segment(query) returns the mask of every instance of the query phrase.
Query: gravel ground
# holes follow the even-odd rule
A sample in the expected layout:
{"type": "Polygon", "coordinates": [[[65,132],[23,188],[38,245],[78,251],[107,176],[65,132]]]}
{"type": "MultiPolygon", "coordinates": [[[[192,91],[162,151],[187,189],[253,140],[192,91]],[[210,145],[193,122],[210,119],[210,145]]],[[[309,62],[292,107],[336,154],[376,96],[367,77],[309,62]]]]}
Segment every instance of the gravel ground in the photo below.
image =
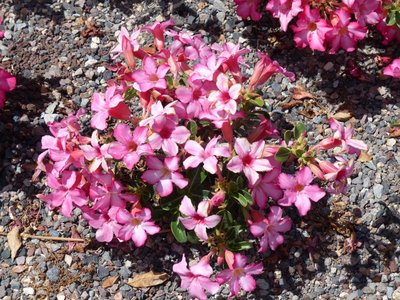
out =
{"type": "MultiPolygon", "coordinates": [[[[71,236],[93,239],[93,234],[77,216],[69,220],[49,210],[34,196],[44,189],[43,184],[30,181],[40,149],[40,137],[47,133],[46,122],[54,120],[80,107],[88,107],[93,91],[100,91],[112,74],[103,65],[109,61],[109,50],[116,41],[116,33],[122,25],[130,29],[136,26],[173,17],[177,25],[204,34],[209,42],[229,40],[254,49],[265,50],[283,66],[296,73],[296,82],[292,83],[277,75],[264,90],[274,110],[273,116],[278,124],[301,120],[307,122],[310,136],[319,140],[327,130],[327,115],[346,111],[345,116],[356,128],[356,137],[369,144],[371,159],[357,163],[357,170],[352,178],[348,195],[329,199],[315,206],[311,214],[303,220],[296,220],[296,226],[288,235],[286,244],[279,251],[265,255],[266,272],[257,279],[258,289],[243,299],[400,299],[400,167],[399,139],[388,136],[389,122],[400,119],[400,81],[382,77],[374,59],[377,54],[400,56],[399,46],[381,47],[370,39],[362,49],[349,55],[327,55],[294,48],[290,38],[282,35],[271,27],[277,23],[266,18],[259,24],[241,21],[235,16],[232,3],[225,1],[194,1],[43,0],[39,1],[3,0],[0,13],[4,15],[5,39],[0,42],[1,65],[17,76],[18,88],[9,94],[6,109],[0,112],[0,233],[5,232],[17,221],[34,235],[71,236]],[[289,109],[283,105],[291,100],[294,87],[300,85],[316,97],[289,109]],[[348,59],[358,60],[366,76],[362,81],[348,77],[344,67],[348,59]],[[352,254],[345,250],[345,240],[353,234],[362,244],[352,254]]],[[[129,244],[107,245],[93,242],[88,245],[60,243],[35,239],[27,239],[13,262],[6,237],[0,235],[0,299],[187,299],[187,294],[179,288],[179,279],[171,273],[172,265],[179,260],[183,251],[197,257],[203,250],[175,244],[169,234],[162,234],[148,242],[144,248],[136,249],[129,244]],[[136,289],[127,284],[129,278],[149,270],[167,272],[170,276],[168,281],[157,287],[136,289]]],[[[223,289],[216,299],[225,299],[230,291],[223,289]]]]}

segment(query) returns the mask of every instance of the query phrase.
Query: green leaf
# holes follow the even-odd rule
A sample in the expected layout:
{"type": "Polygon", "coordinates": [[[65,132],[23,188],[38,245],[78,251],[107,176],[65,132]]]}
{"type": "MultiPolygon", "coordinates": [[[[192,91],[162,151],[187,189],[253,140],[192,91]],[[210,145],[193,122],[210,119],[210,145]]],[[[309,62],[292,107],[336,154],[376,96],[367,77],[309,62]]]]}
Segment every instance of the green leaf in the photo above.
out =
{"type": "Polygon", "coordinates": [[[197,236],[194,231],[190,231],[188,232],[187,233],[187,238],[188,242],[193,243],[191,244],[196,244],[200,241],[199,240],[197,236]]]}
{"type": "Polygon", "coordinates": [[[306,128],[304,124],[302,123],[297,123],[294,128],[294,137],[296,140],[299,139],[299,138],[304,131],[305,133],[306,128]]]}
{"type": "Polygon", "coordinates": [[[284,147],[280,147],[276,153],[275,155],[275,159],[280,162],[285,162],[289,157],[291,153],[291,150],[288,148],[284,147]]]}
{"type": "Polygon", "coordinates": [[[184,243],[188,241],[185,229],[180,222],[178,218],[170,223],[170,227],[173,234],[175,238],[179,243],[184,243]]]}
{"type": "Polygon", "coordinates": [[[251,103],[259,107],[263,107],[265,103],[263,99],[261,97],[258,97],[250,99],[250,103],[251,103]]]}
{"type": "Polygon", "coordinates": [[[228,248],[233,251],[243,251],[248,250],[253,248],[253,244],[249,242],[245,241],[242,241],[238,242],[228,242],[228,248]]]}
{"type": "Polygon", "coordinates": [[[303,155],[305,151],[300,149],[297,149],[295,152],[296,157],[299,158],[303,155]]]}
{"type": "Polygon", "coordinates": [[[195,121],[191,120],[190,122],[189,120],[188,127],[191,133],[191,137],[194,138],[197,134],[197,125],[195,121]]]}
{"type": "Polygon", "coordinates": [[[292,131],[287,130],[286,132],[285,130],[284,136],[284,140],[286,144],[287,145],[288,145],[290,140],[291,140],[292,136],[292,131]]]}
{"type": "Polygon", "coordinates": [[[171,76],[167,76],[169,75],[165,76],[165,78],[167,82],[168,89],[172,89],[173,87],[173,77],[171,76]]]}
{"type": "Polygon", "coordinates": [[[250,193],[245,190],[242,191],[242,192],[237,195],[239,196],[235,196],[235,198],[243,207],[247,207],[249,205],[253,204],[253,200],[250,193]]]}

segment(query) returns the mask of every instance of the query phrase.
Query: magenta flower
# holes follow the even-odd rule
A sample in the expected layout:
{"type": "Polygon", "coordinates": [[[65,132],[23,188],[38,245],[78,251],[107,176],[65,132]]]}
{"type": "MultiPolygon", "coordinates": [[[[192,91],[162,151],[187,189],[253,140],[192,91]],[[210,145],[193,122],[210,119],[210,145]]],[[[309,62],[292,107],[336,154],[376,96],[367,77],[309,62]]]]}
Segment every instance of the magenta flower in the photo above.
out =
{"type": "Polygon", "coordinates": [[[367,0],[369,1],[361,0],[343,0],[342,2],[346,5],[355,16],[355,20],[362,25],[371,24],[377,24],[381,19],[381,17],[377,10],[381,7],[381,0],[367,0]]]}
{"type": "Polygon", "coordinates": [[[53,174],[49,173],[47,175],[47,183],[54,191],[47,195],[38,195],[38,197],[48,203],[50,210],[61,206],[61,211],[63,215],[67,217],[71,217],[71,213],[74,207],[74,205],[79,207],[87,204],[88,198],[86,194],[82,188],[83,182],[83,176],[76,171],[69,171],[67,170],[62,172],[62,176],[61,179],[57,179],[53,174]]]}
{"type": "Polygon", "coordinates": [[[294,73],[289,72],[285,69],[281,67],[277,61],[273,61],[266,55],[260,52],[259,51],[258,55],[260,59],[255,66],[253,74],[250,78],[249,87],[249,91],[254,91],[257,86],[261,85],[267,81],[273,74],[277,73],[281,73],[286,76],[292,81],[295,79],[294,73]]]}
{"type": "Polygon", "coordinates": [[[180,101],[186,105],[186,111],[188,119],[198,118],[200,113],[202,109],[201,103],[200,103],[199,99],[205,99],[205,97],[208,93],[207,88],[207,84],[203,84],[202,82],[198,81],[194,83],[188,79],[189,86],[180,86],[176,89],[175,94],[180,101]]]}
{"type": "Polygon", "coordinates": [[[282,206],[290,206],[294,204],[297,208],[300,215],[305,216],[311,208],[311,204],[310,200],[316,202],[323,198],[326,193],[316,185],[309,185],[314,180],[311,170],[307,167],[305,167],[300,170],[293,176],[283,173],[280,174],[278,179],[280,187],[283,189],[284,193],[283,198],[278,201],[278,204],[282,206]]]}
{"type": "Polygon", "coordinates": [[[351,15],[343,8],[336,10],[331,19],[332,28],[326,35],[327,40],[331,43],[332,49],[328,52],[334,53],[342,48],[348,52],[351,52],[355,50],[357,42],[365,37],[367,32],[367,28],[356,21],[351,23],[351,15]]]}
{"type": "Polygon", "coordinates": [[[13,76],[8,72],[0,68],[0,109],[4,108],[5,96],[6,92],[9,92],[15,89],[16,85],[16,78],[13,76]]]}
{"type": "Polygon", "coordinates": [[[183,162],[185,169],[192,168],[196,168],[199,164],[203,163],[205,170],[213,175],[217,172],[217,168],[218,160],[215,156],[230,157],[230,153],[229,148],[227,144],[223,145],[216,145],[220,137],[215,137],[211,139],[204,149],[194,140],[190,140],[186,142],[184,149],[191,155],[183,162]]]}
{"type": "Polygon", "coordinates": [[[299,14],[298,19],[296,26],[292,25],[291,28],[295,33],[294,38],[297,47],[303,48],[307,46],[314,50],[325,51],[324,43],[326,34],[331,28],[325,20],[321,18],[318,9],[311,9],[309,5],[306,5],[303,12],[299,14]]]}
{"type": "Polygon", "coordinates": [[[385,75],[400,79],[400,58],[396,59],[394,59],[391,64],[385,67],[383,73],[385,75]]]}
{"type": "Polygon", "coordinates": [[[116,219],[122,226],[118,233],[118,238],[125,241],[132,239],[136,247],[140,247],[144,245],[146,241],[148,235],[154,235],[160,231],[160,227],[154,224],[154,221],[150,221],[151,219],[151,213],[150,209],[146,208],[140,209],[134,208],[131,213],[125,209],[119,209],[116,213],[116,219]]]}
{"type": "Polygon", "coordinates": [[[95,113],[91,120],[91,126],[96,129],[103,130],[107,127],[106,121],[109,116],[119,119],[126,120],[130,118],[131,113],[129,107],[125,104],[122,96],[116,90],[116,86],[109,86],[106,91],[104,96],[98,93],[94,93],[91,105],[91,108],[95,113]]]}
{"type": "Polygon", "coordinates": [[[261,19],[262,15],[261,13],[257,11],[260,0],[234,0],[234,1],[237,6],[237,13],[242,19],[246,19],[250,17],[253,21],[258,21],[261,19]]]}
{"type": "Polygon", "coordinates": [[[208,216],[209,212],[211,209],[209,201],[205,200],[199,203],[197,213],[190,199],[185,195],[178,210],[187,217],[179,217],[180,221],[186,229],[190,230],[194,230],[199,239],[203,241],[208,241],[206,229],[215,227],[220,221],[221,217],[217,215],[208,216]]]}
{"type": "Polygon", "coordinates": [[[155,150],[161,149],[169,156],[174,156],[178,154],[179,149],[177,144],[181,144],[185,143],[190,136],[190,131],[186,127],[182,126],[176,126],[177,122],[172,118],[165,116],[160,118],[156,118],[153,123],[152,128],[153,133],[148,138],[150,146],[155,150]]]}
{"type": "Polygon", "coordinates": [[[348,151],[349,154],[355,154],[359,155],[362,149],[364,151],[368,150],[368,147],[363,141],[354,139],[352,137],[353,133],[353,129],[351,124],[350,123],[348,127],[344,127],[342,123],[338,121],[331,117],[331,118],[328,119],[331,129],[335,131],[334,135],[333,137],[338,140],[342,140],[342,146],[344,150],[348,151]]]}
{"type": "Polygon", "coordinates": [[[169,66],[166,64],[162,64],[157,67],[156,61],[150,56],[146,56],[143,60],[143,70],[138,70],[132,73],[132,79],[135,81],[134,86],[137,90],[141,92],[145,92],[150,90],[154,88],[155,89],[161,89],[163,90],[167,88],[167,83],[165,79],[165,76],[169,69],[169,66]]]}
{"type": "Polygon", "coordinates": [[[206,300],[207,298],[205,291],[211,294],[216,294],[219,289],[219,284],[216,282],[211,280],[210,277],[212,275],[213,271],[210,265],[207,257],[203,257],[198,263],[191,266],[187,269],[187,262],[184,254],[181,261],[182,262],[173,265],[173,271],[179,275],[181,279],[181,288],[187,289],[190,296],[195,297],[201,300],[206,300]]]}
{"type": "Polygon", "coordinates": [[[384,45],[388,45],[391,41],[395,41],[400,42],[400,28],[395,24],[391,26],[388,26],[385,21],[386,20],[381,20],[376,26],[376,27],[381,34],[383,38],[382,44],[384,45]]]}
{"type": "Polygon", "coordinates": [[[164,32],[167,27],[175,25],[175,23],[171,18],[170,20],[160,23],[161,22],[156,22],[151,25],[150,25],[143,27],[143,31],[144,30],[150,31],[153,34],[154,38],[154,43],[156,46],[158,50],[162,50],[164,47],[164,32]]]}
{"type": "Polygon", "coordinates": [[[171,194],[173,190],[173,183],[181,189],[187,186],[188,180],[183,177],[179,172],[179,158],[175,156],[176,157],[168,157],[162,162],[154,156],[150,156],[146,158],[146,163],[149,169],[145,171],[141,178],[146,182],[155,186],[156,191],[158,192],[161,197],[165,197],[171,194]]]}
{"type": "Polygon", "coordinates": [[[245,265],[247,261],[246,256],[236,253],[234,255],[233,262],[228,262],[229,269],[224,270],[216,275],[216,279],[219,284],[222,284],[228,282],[231,292],[230,296],[234,296],[239,293],[241,289],[245,290],[247,292],[253,291],[256,287],[256,283],[252,275],[257,275],[263,273],[263,268],[262,263],[245,265]]]}
{"type": "Polygon", "coordinates": [[[126,124],[118,124],[114,131],[114,136],[117,141],[113,142],[109,145],[108,153],[115,159],[123,160],[126,167],[130,170],[137,164],[140,159],[141,155],[153,154],[153,151],[150,146],[146,143],[147,139],[148,127],[136,127],[132,133],[130,127],[126,124]]]}
{"type": "Polygon", "coordinates": [[[284,236],[279,233],[284,233],[290,230],[292,223],[290,218],[282,218],[282,214],[283,212],[281,208],[277,206],[272,206],[268,215],[268,218],[264,218],[261,214],[255,211],[253,213],[253,217],[255,222],[250,225],[250,232],[256,237],[260,237],[260,247],[259,252],[266,252],[269,248],[272,250],[276,250],[276,248],[284,242],[284,236]]]}
{"type": "Polygon", "coordinates": [[[204,80],[213,81],[218,74],[219,74],[218,70],[224,60],[227,60],[224,58],[218,57],[214,54],[211,54],[205,61],[204,63],[199,63],[195,65],[193,69],[193,73],[190,75],[189,80],[193,81],[193,82],[197,80],[204,80]]]}
{"type": "Polygon", "coordinates": [[[208,97],[208,102],[210,100],[212,108],[218,111],[220,110],[224,110],[228,112],[233,115],[236,113],[237,109],[237,102],[236,102],[240,95],[241,88],[241,84],[234,84],[229,87],[229,78],[222,73],[217,76],[216,85],[218,89],[217,91],[212,91],[208,97]]]}
{"type": "Polygon", "coordinates": [[[250,144],[246,138],[237,138],[235,141],[234,148],[237,155],[231,159],[227,165],[227,168],[231,171],[235,173],[243,172],[248,180],[250,185],[255,185],[258,180],[259,180],[260,176],[257,172],[269,171],[273,169],[268,159],[262,159],[265,142],[263,141],[258,141],[250,144]]]}
{"type": "Polygon", "coordinates": [[[352,174],[354,167],[354,161],[352,160],[348,161],[341,157],[336,157],[337,162],[333,163],[326,161],[319,161],[319,167],[323,173],[324,179],[329,181],[333,181],[328,187],[328,192],[332,194],[346,193],[347,189],[347,178],[352,174]]]}
{"type": "Polygon", "coordinates": [[[252,197],[257,205],[258,205],[260,209],[265,209],[270,196],[273,200],[277,200],[282,199],[283,193],[280,187],[279,187],[277,179],[281,172],[280,168],[275,168],[270,171],[266,173],[263,177],[258,180],[254,186],[251,186],[251,193],[252,197]]]}
{"type": "Polygon", "coordinates": [[[266,6],[266,10],[269,10],[275,18],[279,18],[282,30],[285,31],[287,30],[288,23],[298,14],[302,11],[302,0],[269,0],[266,6]]]}

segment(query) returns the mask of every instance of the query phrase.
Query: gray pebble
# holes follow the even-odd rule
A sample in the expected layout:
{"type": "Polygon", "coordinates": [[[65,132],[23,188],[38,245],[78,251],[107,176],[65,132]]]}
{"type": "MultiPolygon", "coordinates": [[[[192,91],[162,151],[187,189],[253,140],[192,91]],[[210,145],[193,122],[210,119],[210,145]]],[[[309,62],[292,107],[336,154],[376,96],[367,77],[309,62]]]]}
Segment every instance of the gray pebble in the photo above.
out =
{"type": "Polygon", "coordinates": [[[60,276],[60,271],[57,267],[53,266],[46,272],[46,275],[49,280],[49,281],[54,283],[58,281],[60,276]]]}

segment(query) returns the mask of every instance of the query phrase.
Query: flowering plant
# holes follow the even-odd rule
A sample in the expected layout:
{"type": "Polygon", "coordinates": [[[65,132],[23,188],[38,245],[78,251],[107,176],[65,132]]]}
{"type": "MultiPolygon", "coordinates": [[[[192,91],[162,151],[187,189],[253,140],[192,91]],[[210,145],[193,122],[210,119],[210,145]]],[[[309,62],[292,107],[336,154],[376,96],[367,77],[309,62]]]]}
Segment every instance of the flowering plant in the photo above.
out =
{"type": "Polygon", "coordinates": [[[52,209],[57,208],[66,216],[70,216],[73,208],[79,208],[91,227],[96,228],[96,238],[103,242],[132,240],[137,247],[145,245],[148,238],[160,231],[160,226],[168,224],[173,235],[178,242],[200,243],[209,246],[209,252],[197,263],[188,268],[185,256],[172,268],[181,278],[183,288],[187,288],[191,296],[204,300],[207,292],[213,294],[218,292],[220,284],[229,283],[232,296],[243,291],[253,291],[256,286],[253,276],[263,273],[262,263],[250,262],[240,253],[255,247],[260,253],[278,248],[284,241],[284,234],[290,230],[292,222],[285,211],[294,205],[301,216],[306,215],[314,202],[321,200],[327,193],[345,193],[347,178],[353,171],[353,157],[368,147],[362,142],[352,138],[352,129],[333,119],[329,120],[334,135],[314,144],[308,142],[305,125],[299,123],[282,135],[270,119],[267,104],[258,90],[274,73],[280,73],[294,80],[294,75],[261,52],[251,77],[242,71],[248,67],[244,57],[249,51],[231,43],[208,45],[197,35],[190,32],[172,30],[172,20],[136,29],[131,35],[124,27],[120,32],[117,45],[112,51],[114,58],[123,57],[111,67],[117,77],[109,82],[105,94],[95,93],[91,104],[93,133],[90,137],[82,135],[79,119],[86,113],[83,109],[59,122],[48,123],[51,134],[42,138],[42,147],[45,151],[38,157],[38,165],[34,178],[42,171],[46,173],[50,193],[37,195],[52,209]],[[151,47],[141,47],[138,36],[150,33],[153,43],[151,47]],[[213,278],[213,270],[210,264],[214,259],[227,267],[213,278]],[[141,116],[133,114],[136,104],[140,104],[141,116]]]}
{"type": "MultiPolygon", "coordinates": [[[[400,4],[398,0],[393,1],[389,0],[371,0],[367,1],[361,0],[323,1],[279,0],[269,0],[264,8],[259,0],[246,1],[242,0],[235,0],[238,15],[244,19],[249,18],[255,21],[260,21],[262,14],[260,7],[271,13],[273,17],[279,19],[281,29],[286,32],[290,27],[294,34],[294,41],[297,47],[302,48],[308,47],[313,50],[324,51],[328,50],[329,53],[335,53],[342,48],[349,53],[355,50],[358,42],[366,37],[369,29],[373,26],[380,32],[383,38],[382,43],[387,46],[391,41],[400,42],[400,4]]],[[[384,72],[385,75],[394,76],[390,73],[384,72]]]]}

